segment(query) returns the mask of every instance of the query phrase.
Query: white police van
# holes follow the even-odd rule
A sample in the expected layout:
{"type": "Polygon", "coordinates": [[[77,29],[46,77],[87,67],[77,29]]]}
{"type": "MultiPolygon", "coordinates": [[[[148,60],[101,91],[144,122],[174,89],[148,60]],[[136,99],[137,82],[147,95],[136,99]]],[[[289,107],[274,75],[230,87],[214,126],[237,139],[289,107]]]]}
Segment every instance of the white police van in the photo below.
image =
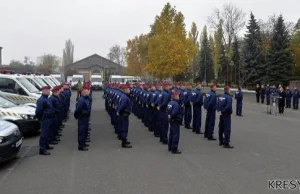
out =
{"type": "Polygon", "coordinates": [[[6,121],[0,120],[0,162],[3,162],[14,158],[19,152],[22,146],[22,135],[19,130],[18,126],[12,123],[6,121]]]}
{"type": "Polygon", "coordinates": [[[91,83],[92,89],[97,90],[102,90],[103,88],[102,89],[102,84],[103,80],[101,75],[97,74],[93,74],[92,76],[91,74],[91,83]]]}

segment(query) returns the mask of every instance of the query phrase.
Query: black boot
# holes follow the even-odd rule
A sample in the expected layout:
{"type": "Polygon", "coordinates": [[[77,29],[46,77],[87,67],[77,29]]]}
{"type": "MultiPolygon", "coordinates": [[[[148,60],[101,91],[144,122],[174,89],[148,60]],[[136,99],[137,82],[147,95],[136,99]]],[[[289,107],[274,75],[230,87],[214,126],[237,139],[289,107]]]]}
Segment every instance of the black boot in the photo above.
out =
{"type": "Polygon", "coordinates": [[[190,126],[185,126],[186,129],[194,129],[190,126]]]}
{"type": "Polygon", "coordinates": [[[225,148],[231,149],[235,147],[232,146],[228,143],[227,143],[222,146],[225,148]]]}
{"type": "Polygon", "coordinates": [[[178,150],[174,150],[170,152],[173,154],[181,154],[181,151],[178,150]]]}
{"type": "Polygon", "coordinates": [[[216,141],[217,139],[212,136],[207,138],[209,139],[207,140],[212,141],[216,141]]]}
{"type": "Polygon", "coordinates": [[[40,149],[39,154],[40,155],[50,155],[50,152],[46,151],[41,151],[40,149]]]}
{"type": "Polygon", "coordinates": [[[81,151],[88,151],[88,148],[84,147],[78,147],[78,150],[81,151]]]}
{"type": "Polygon", "coordinates": [[[46,148],[47,150],[51,150],[55,148],[54,147],[48,146],[46,148]]]}

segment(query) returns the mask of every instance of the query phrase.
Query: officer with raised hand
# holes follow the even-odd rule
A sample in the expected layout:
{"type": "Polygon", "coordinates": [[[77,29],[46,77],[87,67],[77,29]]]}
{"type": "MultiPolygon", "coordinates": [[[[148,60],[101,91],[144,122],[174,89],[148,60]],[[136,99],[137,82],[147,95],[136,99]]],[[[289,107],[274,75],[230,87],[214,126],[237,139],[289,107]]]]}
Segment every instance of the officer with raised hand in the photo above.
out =
{"type": "Polygon", "coordinates": [[[204,134],[201,132],[202,114],[203,96],[202,97],[201,89],[202,87],[201,82],[198,82],[197,84],[197,88],[192,92],[192,96],[193,110],[193,132],[195,132],[197,134],[204,134]]]}
{"type": "Polygon", "coordinates": [[[172,154],[178,154],[182,153],[178,150],[178,146],[180,137],[180,128],[181,114],[179,102],[179,92],[175,90],[173,90],[172,93],[172,98],[171,102],[168,103],[168,117],[170,124],[170,130],[168,146],[168,150],[171,151],[172,154]]]}
{"type": "Polygon", "coordinates": [[[46,151],[53,148],[48,145],[50,130],[51,123],[55,115],[55,112],[48,98],[50,94],[50,89],[52,89],[48,86],[45,86],[41,88],[42,93],[41,97],[37,100],[37,105],[35,113],[36,117],[40,122],[41,128],[40,138],[39,145],[40,146],[39,153],[41,155],[50,155],[50,152],[46,151]]]}
{"type": "Polygon", "coordinates": [[[184,101],[185,115],[184,120],[185,128],[188,129],[192,129],[191,125],[192,115],[192,110],[191,103],[192,93],[191,91],[192,87],[192,83],[188,83],[190,84],[187,84],[187,87],[185,91],[184,92],[184,101]]]}
{"type": "Polygon", "coordinates": [[[163,144],[167,145],[168,143],[168,123],[167,106],[171,99],[171,94],[170,96],[169,90],[170,84],[166,82],[166,83],[162,84],[164,85],[164,89],[161,93],[160,95],[161,95],[159,100],[157,109],[159,110],[160,126],[160,142],[163,144]]]}
{"type": "Polygon", "coordinates": [[[297,88],[298,87],[295,87],[293,93],[293,109],[298,110],[299,96],[299,92],[297,88]]]}
{"type": "Polygon", "coordinates": [[[210,92],[206,94],[206,97],[204,103],[204,109],[205,109],[207,113],[206,118],[205,128],[204,137],[208,139],[209,140],[213,141],[217,140],[213,137],[215,124],[216,112],[217,106],[216,87],[213,83],[210,87],[211,89],[211,91],[210,92]]]}
{"type": "Polygon", "coordinates": [[[123,94],[121,94],[117,108],[117,114],[119,115],[120,129],[120,137],[122,142],[121,144],[122,148],[132,148],[132,147],[131,143],[127,140],[128,135],[129,121],[129,116],[131,113],[131,104],[129,96],[130,92],[130,86],[128,85],[122,85],[120,86],[121,92],[123,94]]]}
{"type": "Polygon", "coordinates": [[[243,95],[242,88],[240,85],[238,89],[235,93],[236,105],[236,116],[241,116],[242,118],[242,113],[243,99],[243,95]]]}
{"type": "Polygon", "coordinates": [[[55,115],[53,119],[52,120],[50,127],[50,132],[51,130],[49,141],[50,141],[49,144],[56,145],[60,140],[58,136],[58,132],[60,123],[60,117],[61,111],[60,109],[61,107],[59,98],[60,88],[59,86],[55,86],[52,90],[52,94],[49,98],[49,100],[55,112],[55,115]]]}
{"type": "Polygon", "coordinates": [[[219,145],[222,146],[222,144],[224,148],[232,148],[234,147],[230,145],[231,128],[231,124],[232,104],[232,99],[230,95],[230,90],[229,86],[226,86],[224,89],[224,94],[223,94],[219,97],[218,106],[218,111],[220,114],[219,133],[219,145]]]}
{"type": "Polygon", "coordinates": [[[82,87],[81,96],[78,101],[76,105],[76,108],[74,112],[74,116],[77,120],[78,118],[78,150],[81,151],[88,151],[88,148],[86,147],[90,146],[85,142],[87,137],[86,137],[88,129],[88,124],[90,113],[91,112],[88,98],[89,96],[89,92],[90,92],[88,87],[82,87]]]}

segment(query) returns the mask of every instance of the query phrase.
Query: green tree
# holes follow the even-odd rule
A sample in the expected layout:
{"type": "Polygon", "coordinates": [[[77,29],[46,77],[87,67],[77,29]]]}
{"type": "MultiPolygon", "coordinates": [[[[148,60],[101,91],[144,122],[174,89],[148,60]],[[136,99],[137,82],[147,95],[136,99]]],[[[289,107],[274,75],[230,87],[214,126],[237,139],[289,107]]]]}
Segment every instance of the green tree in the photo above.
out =
{"type": "Polygon", "coordinates": [[[300,19],[299,19],[295,26],[292,34],[291,45],[291,50],[293,53],[294,62],[293,69],[294,76],[296,79],[300,79],[300,19]]]}
{"type": "Polygon", "coordinates": [[[229,80],[229,60],[227,56],[226,57],[226,52],[224,44],[221,44],[219,53],[220,53],[218,62],[219,61],[218,78],[218,83],[227,84],[228,86],[229,80]]]}
{"type": "Polygon", "coordinates": [[[221,53],[220,54],[222,43],[223,45],[223,35],[222,20],[220,20],[218,26],[217,25],[217,30],[214,34],[214,42],[215,44],[213,52],[214,69],[214,70],[216,73],[216,75],[218,75],[219,67],[220,62],[219,61],[221,53]]]}
{"type": "Polygon", "coordinates": [[[235,36],[233,44],[232,53],[231,59],[233,63],[235,72],[234,73],[234,83],[236,84],[240,84],[240,75],[241,59],[239,47],[239,42],[237,37],[235,36]]]}
{"type": "Polygon", "coordinates": [[[200,70],[200,74],[199,72],[200,77],[198,77],[204,81],[204,82],[209,83],[215,78],[214,73],[214,69],[212,55],[211,53],[209,40],[208,39],[207,29],[206,25],[203,29],[202,34],[201,41],[200,54],[199,52],[200,59],[199,64],[200,70]]]}
{"type": "Polygon", "coordinates": [[[246,85],[250,86],[254,86],[254,85],[262,82],[267,81],[268,74],[268,70],[266,67],[265,63],[265,59],[263,49],[263,42],[261,36],[260,28],[252,12],[251,13],[249,23],[247,27],[247,32],[245,35],[244,41],[243,56],[244,61],[243,74],[243,83],[246,85]]]}
{"type": "Polygon", "coordinates": [[[273,36],[270,43],[270,49],[268,50],[267,59],[267,63],[269,70],[270,76],[269,78],[271,83],[275,83],[280,84],[278,83],[288,84],[288,81],[292,79],[292,65],[293,61],[292,54],[290,48],[290,37],[283,18],[281,14],[277,20],[276,24],[273,31],[273,36]]]}

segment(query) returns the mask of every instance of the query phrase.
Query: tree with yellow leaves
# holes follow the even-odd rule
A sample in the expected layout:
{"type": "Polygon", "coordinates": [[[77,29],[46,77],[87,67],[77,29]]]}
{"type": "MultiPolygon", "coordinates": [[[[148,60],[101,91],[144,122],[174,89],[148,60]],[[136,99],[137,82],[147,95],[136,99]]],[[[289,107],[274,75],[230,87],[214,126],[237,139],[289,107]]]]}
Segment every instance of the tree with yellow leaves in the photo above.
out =
{"type": "Polygon", "coordinates": [[[187,38],[187,35],[185,29],[184,17],[182,13],[176,11],[175,7],[172,7],[168,2],[164,7],[162,11],[160,16],[156,16],[155,22],[152,26],[151,35],[148,46],[148,63],[146,66],[146,70],[152,75],[160,79],[173,77],[183,72],[188,66],[191,62],[196,51],[196,48],[192,40],[187,38]]]}
{"type": "Polygon", "coordinates": [[[133,39],[127,41],[126,53],[127,67],[127,72],[125,72],[129,75],[136,76],[146,76],[145,67],[147,63],[148,43],[149,39],[147,35],[142,34],[139,36],[137,36],[133,39]]]}

